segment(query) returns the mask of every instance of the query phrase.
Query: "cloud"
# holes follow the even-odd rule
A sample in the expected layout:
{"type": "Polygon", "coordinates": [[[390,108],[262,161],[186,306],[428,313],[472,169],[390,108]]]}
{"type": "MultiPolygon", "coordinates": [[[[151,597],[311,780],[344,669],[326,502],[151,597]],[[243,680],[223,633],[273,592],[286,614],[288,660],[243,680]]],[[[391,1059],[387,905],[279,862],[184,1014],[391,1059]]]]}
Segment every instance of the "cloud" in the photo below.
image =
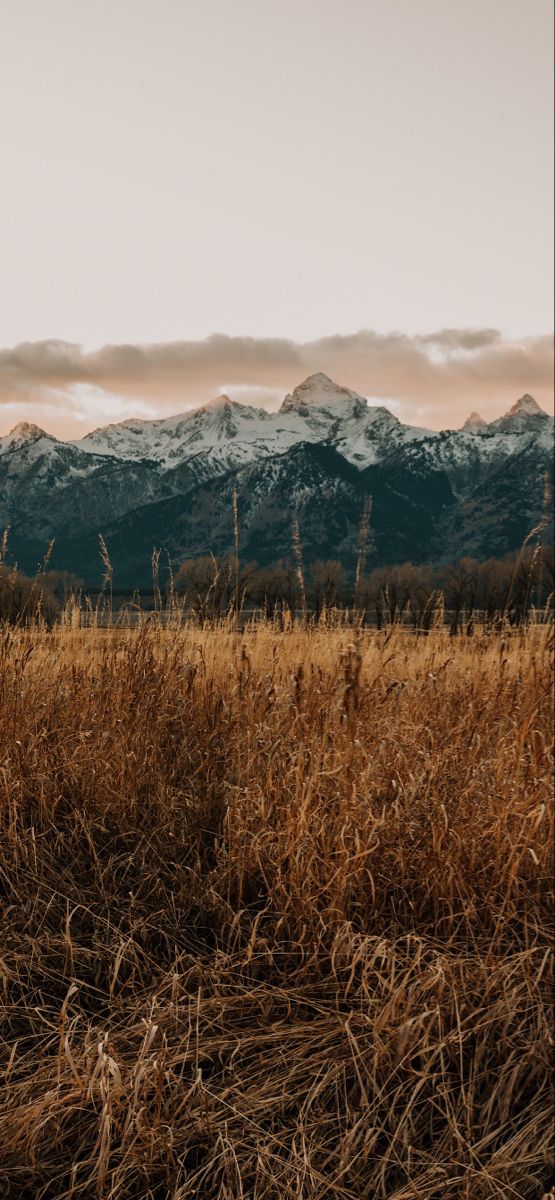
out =
{"type": "Polygon", "coordinates": [[[455,351],[459,350],[468,351],[475,351],[501,342],[501,332],[495,329],[465,329],[448,328],[429,334],[420,336],[418,340],[423,345],[432,345],[447,350],[455,351]]]}
{"type": "Polygon", "coordinates": [[[397,331],[385,335],[366,329],[351,335],[333,335],[302,344],[289,339],[236,337],[216,334],[204,340],[137,345],[131,344],[108,345],[88,352],[77,344],[56,340],[26,343],[0,350],[0,405],[8,418],[41,420],[60,435],[75,436],[100,423],[132,415],[162,416],[200,405],[226,388],[237,398],[274,409],[282,396],[314,371],[322,371],[370,399],[388,396],[402,419],[435,427],[454,427],[473,409],[481,410],[487,419],[499,415],[524,391],[532,393],[543,406],[552,409],[553,379],[553,339],[550,335],[507,341],[496,329],[445,329],[413,337],[397,331]]]}

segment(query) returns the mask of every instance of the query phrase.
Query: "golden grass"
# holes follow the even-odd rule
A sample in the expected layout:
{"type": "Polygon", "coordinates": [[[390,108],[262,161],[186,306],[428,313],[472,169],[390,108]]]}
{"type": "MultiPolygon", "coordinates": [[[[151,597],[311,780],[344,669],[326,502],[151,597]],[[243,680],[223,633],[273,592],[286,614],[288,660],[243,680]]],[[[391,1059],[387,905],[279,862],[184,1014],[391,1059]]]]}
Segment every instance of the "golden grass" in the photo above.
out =
{"type": "Polygon", "coordinates": [[[405,635],[259,626],[240,634],[224,624],[213,629],[137,630],[7,630],[0,632],[1,956],[0,1184],[9,1197],[193,1198],[447,1200],[542,1197],[550,1185],[551,1114],[549,1030],[552,818],[551,629],[502,637],[450,639],[441,630],[419,640],[405,635]]]}

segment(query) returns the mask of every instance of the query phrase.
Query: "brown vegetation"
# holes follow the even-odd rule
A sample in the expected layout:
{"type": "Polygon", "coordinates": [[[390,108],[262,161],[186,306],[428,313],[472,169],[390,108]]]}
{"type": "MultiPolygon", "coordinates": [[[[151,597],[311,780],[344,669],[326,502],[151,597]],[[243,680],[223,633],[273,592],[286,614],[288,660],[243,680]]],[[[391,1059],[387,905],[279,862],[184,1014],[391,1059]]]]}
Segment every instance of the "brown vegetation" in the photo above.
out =
{"type": "Polygon", "coordinates": [[[440,628],[421,639],[398,630],[356,634],[345,628],[259,625],[237,634],[230,626],[84,630],[69,619],[53,629],[3,627],[0,638],[1,988],[0,1179],[4,1195],[19,1197],[304,1200],[484,1200],[495,1197],[540,1199],[550,1186],[551,1098],[549,1077],[551,837],[551,630],[548,626],[456,639],[440,628]]]}
{"type": "Polygon", "coordinates": [[[283,610],[309,611],[317,620],[332,607],[349,608],[379,628],[401,621],[419,630],[428,630],[434,622],[439,600],[447,615],[447,622],[454,634],[463,631],[478,620],[491,628],[508,616],[514,624],[526,623],[534,612],[552,610],[554,586],[553,548],[549,546],[527,546],[504,559],[492,559],[481,562],[468,558],[440,565],[416,565],[410,562],[377,567],[365,577],[363,558],[359,563],[355,578],[351,579],[341,563],[335,560],[314,561],[304,570],[301,556],[299,569],[300,539],[297,527],[294,559],[263,568],[248,563],[239,570],[237,559],[207,555],[184,561],[170,581],[170,590],[201,618],[211,618],[232,611],[239,591],[242,607],[258,607],[268,618],[283,610]]]}
{"type": "Polygon", "coordinates": [[[55,593],[44,576],[39,575],[34,579],[29,578],[15,568],[6,566],[0,559],[0,620],[17,624],[33,622],[39,617],[47,621],[52,621],[59,608],[55,593]]]}

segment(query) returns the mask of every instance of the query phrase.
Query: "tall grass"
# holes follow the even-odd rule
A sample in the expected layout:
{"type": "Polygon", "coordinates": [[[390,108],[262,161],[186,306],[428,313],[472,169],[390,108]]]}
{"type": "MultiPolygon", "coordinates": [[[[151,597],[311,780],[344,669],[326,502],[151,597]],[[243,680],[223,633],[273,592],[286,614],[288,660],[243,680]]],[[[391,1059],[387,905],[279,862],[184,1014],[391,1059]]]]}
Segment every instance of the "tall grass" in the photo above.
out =
{"type": "Polygon", "coordinates": [[[355,586],[354,590],[355,604],[356,610],[360,609],[361,603],[361,593],[364,580],[368,537],[372,507],[372,496],[366,496],[360,523],[359,532],[358,552],[355,576],[355,586]]]}
{"type": "Polygon", "coordinates": [[[85,630],[70,618],[53,630],[4,628],[0,637],[0,877],[4,930],[0,954],[0,1179],[4,1194],[16,1197],[193,1198],[446,1200],[543,1197],[550,1185],[551,1099],[549,1076],[552,815],[551,630],[545,626],[503,637],[452,639],[440,628],[424,638],[289,625],[191,627],[85,630]]]}

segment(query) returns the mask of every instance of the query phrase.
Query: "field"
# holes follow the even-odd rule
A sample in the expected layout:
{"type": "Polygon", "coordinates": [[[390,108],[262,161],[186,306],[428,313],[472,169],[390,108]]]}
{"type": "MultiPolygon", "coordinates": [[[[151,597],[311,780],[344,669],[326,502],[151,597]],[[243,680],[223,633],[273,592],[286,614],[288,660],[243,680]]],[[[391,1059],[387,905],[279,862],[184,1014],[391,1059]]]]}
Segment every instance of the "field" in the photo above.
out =
{"type": "Polygon", "coordinates": [[[3,628],[0,632],[0,889],[3,925],[0,958],[0,1196],[37,1200],[54,1197],[234,1200],[478,1200],[543,1197],[552,1185],[550,1050],[552,846],[551,627],[451,639],[443,629],[419,638],[397,629],[377,632],[264,624],[237,633],[230,624],[160,630],[153,623],[135,631],[3,628]]]}

